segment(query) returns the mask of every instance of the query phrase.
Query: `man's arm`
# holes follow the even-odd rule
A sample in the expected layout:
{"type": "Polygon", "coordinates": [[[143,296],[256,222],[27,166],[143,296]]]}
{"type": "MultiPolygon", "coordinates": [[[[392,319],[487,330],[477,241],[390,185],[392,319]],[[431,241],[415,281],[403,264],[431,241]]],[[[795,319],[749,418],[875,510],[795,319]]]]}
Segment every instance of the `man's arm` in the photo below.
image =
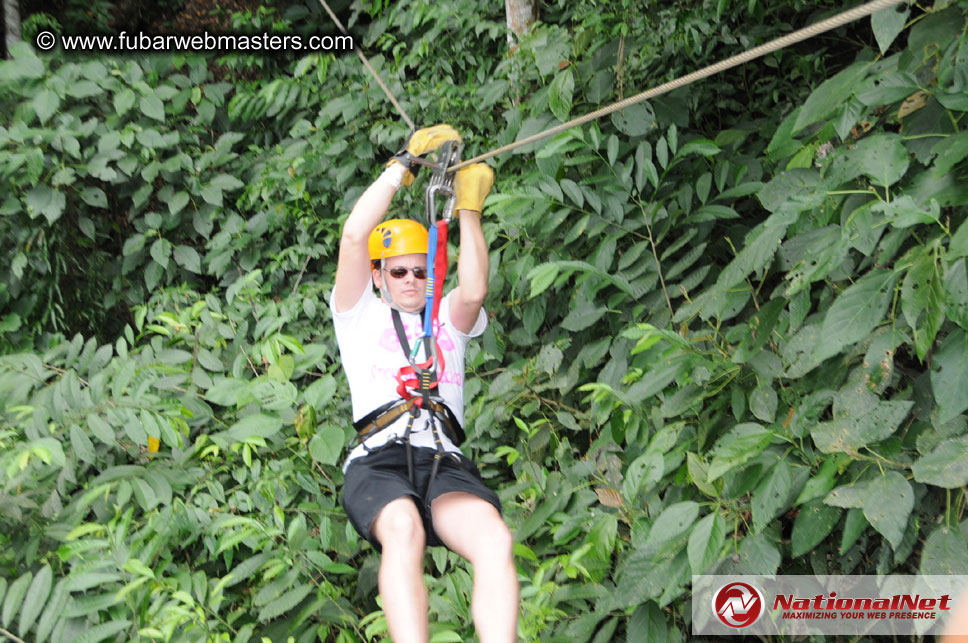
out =
{"type": "Polygon", "coordinates": [[[370,185],[357,202],[343,226],[333,296],[333,307],[336,312],[344,312],[351,309],[360,299],[369,283],[371,274],[368,247],[369,236],[388,210],[391,201],[402,181],[406,168],[394,162],[370,185]]]}
{"type": "Polygon", "coordinates": [[[458,331],[467,334],[473,329],[488,289],[489,258],[480,220],[483,203],[494,182],[494,171],[481,162],[458,170],[455,180],[456,208],[460,223],[460,247],[458,263],[458,285],[451,295],[449,311],[452,323],[458,331]]]}
{"type": "Polygon", "coordinates": [[[460,249],[457,269],[458,277],[458,285],[452,293],[450,300],[450,317],[455,328],[462,333],[467,334],[473,329],[487,292],[488,286],[489,262],[488,252],[480,221],[480,213],[470,210],[459,210],[460,232],[460,249]]]}

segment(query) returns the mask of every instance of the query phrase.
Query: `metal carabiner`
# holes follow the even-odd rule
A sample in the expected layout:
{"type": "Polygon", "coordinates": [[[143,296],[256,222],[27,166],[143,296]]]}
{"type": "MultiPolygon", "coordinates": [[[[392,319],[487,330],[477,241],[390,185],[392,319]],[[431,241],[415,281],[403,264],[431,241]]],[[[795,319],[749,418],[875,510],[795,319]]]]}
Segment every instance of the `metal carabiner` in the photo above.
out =
{"type": "Polygon", "coordinates": [[[447,171],[452,166],[459,162],[462,145],[460,141],[446,141],[439,150],[438,159],[425,194],[425,201],[428,223],[432,228],[437,222],[436,194],[440,193],[447,197],[443,210],[443,220],[449,223],[452,219],[456,202],[456,194],[453,186],[455,173],[447,171]]]}

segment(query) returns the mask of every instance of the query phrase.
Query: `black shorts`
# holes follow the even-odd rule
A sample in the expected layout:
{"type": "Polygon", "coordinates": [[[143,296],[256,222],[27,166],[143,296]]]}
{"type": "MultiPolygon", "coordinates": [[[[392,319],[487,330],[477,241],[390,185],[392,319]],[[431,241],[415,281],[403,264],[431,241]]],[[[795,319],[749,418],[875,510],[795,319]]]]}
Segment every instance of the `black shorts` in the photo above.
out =
{"type": "Polygon", "coordinates": [[[381,548],[375,535],[370,533],[370,527],[384,506],[400,497],[411,496],[422,518],[428,547],[442,545],[433,528],[429,506],[434,499],[445,493],[460,491],[479,497],[492,504],[500,514],[501,506],[498,496],[484,484],[476,465],[461,454],[449,453],[441,459],[439,467],[428,494],[427,488],[436,452],[432,449],[412,447],[415,485],[409,479],[405,444],[394,444],[352,461],[345,474],[341,502],[350,521],[358,533],[380,552],[381,548]]]}

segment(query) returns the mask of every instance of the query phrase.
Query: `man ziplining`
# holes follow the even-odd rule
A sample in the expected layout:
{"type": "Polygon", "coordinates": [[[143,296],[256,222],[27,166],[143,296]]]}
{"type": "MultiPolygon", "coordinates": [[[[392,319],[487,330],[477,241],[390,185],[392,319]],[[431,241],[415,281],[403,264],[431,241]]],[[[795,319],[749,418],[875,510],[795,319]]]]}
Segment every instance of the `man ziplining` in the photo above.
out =
{"type": "Polygon", "coordinates": [[[433,293],[435,264],[440,282],[446,269],[446,223],[437,261],[428,264],[428,242],[433,257],[437,227],[431,235],[416,221],[398,218],[381,223],[400,184],[411,185],[421,157],[433,151],[460,144],[459,134],[448,124],[415,131],[404,151],[394,156],[378,179],[362,194],[343,226],[335,284],[330,302],[341,359],[349,383],[358,442],[346,458],[342,505],[357,532],[381,551],[379,587],[391,637],[397,643],[428,642],[428,595],[423,579],[424,546],[444,545],[471,562],[474,574],[472,615],[481,643],[515,641],[517,625],[518,586],[512,554],[512,536],[501,516],[498,496],[484,485],[475,464],[462,455],[458,447],[462,439],[464,354],[467,341],[482,334],[488,321],[482,306],[487,291],[488,253],[480,222],[483,202],[493,184],[493,171],[483,163],[463,167],[452,179],[460,230],[457,287],[441,298],[433,293]],[[433,308],[421,319],[429,298],[433,308]],[[373,284],[380,290],[380,298],[372,292],[373,284]]]}

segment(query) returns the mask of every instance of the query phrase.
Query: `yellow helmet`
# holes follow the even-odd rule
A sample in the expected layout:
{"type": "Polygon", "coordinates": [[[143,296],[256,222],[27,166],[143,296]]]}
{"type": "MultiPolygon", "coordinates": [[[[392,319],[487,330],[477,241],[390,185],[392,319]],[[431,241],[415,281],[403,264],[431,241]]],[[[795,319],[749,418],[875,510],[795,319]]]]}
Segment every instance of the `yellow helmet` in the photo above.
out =
{"type": "Polygon", "coordinates": [[[369,255],[372,262],[396,256],[418,253],[426,254],[428,247],[428,231],[416,221],[407,219],[391,219],[380,224],[371,232],[368,242],[369,255]]]}

